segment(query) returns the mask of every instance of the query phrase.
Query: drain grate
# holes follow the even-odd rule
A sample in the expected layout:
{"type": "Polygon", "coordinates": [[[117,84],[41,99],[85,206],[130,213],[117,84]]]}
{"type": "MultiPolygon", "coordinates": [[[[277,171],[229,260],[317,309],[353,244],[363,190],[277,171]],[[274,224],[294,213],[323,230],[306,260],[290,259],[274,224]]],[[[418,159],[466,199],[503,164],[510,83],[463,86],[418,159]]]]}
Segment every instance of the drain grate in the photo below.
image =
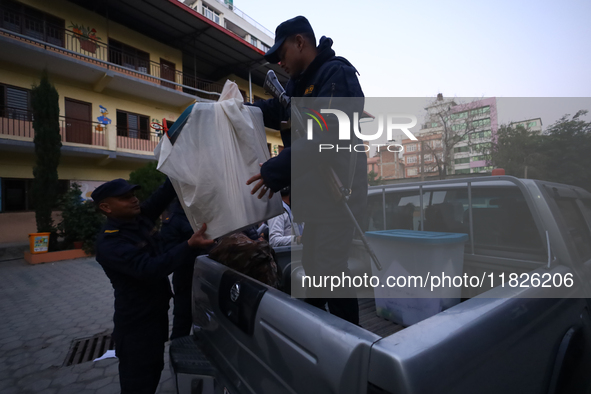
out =
{"type": "Polygon", "coordinates": [[[86,362],[91,361],[103,355],[108,350],[114,350],[114,341],[111,334],[100,334],[92,337],[73,340],[63,366],[68,366],[80,364],[86,362]]]}

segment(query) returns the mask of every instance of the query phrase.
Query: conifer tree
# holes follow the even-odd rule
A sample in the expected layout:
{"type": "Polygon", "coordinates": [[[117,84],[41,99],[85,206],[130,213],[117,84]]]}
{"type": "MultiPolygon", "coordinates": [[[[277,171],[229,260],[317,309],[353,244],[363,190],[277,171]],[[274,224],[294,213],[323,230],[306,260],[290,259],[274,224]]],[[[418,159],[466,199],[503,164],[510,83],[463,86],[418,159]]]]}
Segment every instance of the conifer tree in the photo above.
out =
{"type": "Polygon", "coordinates": [[[34,180],[32,189],[37,227],[37,232],[50,232],[54,235],[50,239],[50,243],[55,245],[56,231],[51,214],[57,202],[58,192],[58,168],[61,152],[61,139],[60,135],[58,93],[54,86],[49,81],[46,69],[42,75],[38,86],[33,87],[31,94],[31,104],[33,115],[33,127],[35,131],[34,141],[36,158],[36,163],[33,169],[34,180]]]}

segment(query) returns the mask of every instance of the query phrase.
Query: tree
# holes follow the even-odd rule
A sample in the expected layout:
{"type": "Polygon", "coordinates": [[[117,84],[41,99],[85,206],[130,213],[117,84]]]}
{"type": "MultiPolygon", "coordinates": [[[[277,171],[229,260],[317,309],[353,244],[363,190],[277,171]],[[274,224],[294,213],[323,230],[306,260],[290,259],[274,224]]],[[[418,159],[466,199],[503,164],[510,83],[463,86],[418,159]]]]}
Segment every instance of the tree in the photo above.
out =
{"type": "Polygon", "coordinates": [[[373,170],[368,173],[368,184],[371,186],[373,186],[381,184],[382,177],[378,177],[376,173],[373,170]]]}
{"type": "Polygon", "coordinates": [[[487,140],[491,136],[480,136],[478,132],[489,132],[490,118],[496,118],[496,106],[485,105],[479,100],[461,104],[451,99],[444,100],[440,93],[435,101],[427,107],[426,122],[422,135],[439,135],[441,143],[429,142],[421,142],[422,149],[419,160],[420,164],[425,154],[431,154],[434,160],[434,164],[422,164],[422,173],[437,172],[440,179],[445,179],[454,167],[454,149],[461,141],[468,141],[468,149],[479,139],[487,140]]]}
{"type": "Polygon", "coordinates": [[[154,162],[149,162],[147,165],[130,173],[129,180],[130,183],[139,185],[142,188],[136,191],[136,195],[140,201],[146,200],[151,194],[155,192],[158,188],[166,180],[166,175],[165,175],[156,169],[158,163],[154,162]]]}
{"type": "Polygon", "coordinates": [[[34,141],[36,158],[36,163],[33,169],[34,180],[32,188],[32,197],[35,208],[35,214],[38,232],[52,232],[50,239],[50,249],[54,249],[57,240],[55,235],[57,230],[53,224],[52,211],[57,202],[58,192],[58,168],[61,152],[61,139],[60,135],[58,93],[49,81],[47,71],[43,71],[39,86],[34,86],[31,92],[31,104],[33,115],[33,127],[35,131],[34,141]]]}
{"type": "Polygon", "coordinates": [[[513,127],[509,125],[502,125],[497,130],[496,137],[491,146],[489,164],[495,167],[503,168],[506,174],[522,178],[532,178],[541,179],[544,165],[544,158],[540,151],[543,137],[521,125],[513,127]]]}
{"type": "Polygon", "coordinates": [[[591,191],[591,174],[589,170],[591,166],[591,122],[580,119],[587,114],[587,110],[581,110],[571,117],[567,114],[552,125],[540,136],[520,126],[513,128],[506,126],[501,126],[497,132],[498,138],[492,143],[490,163],[494,166],[504,168],[507,174],[522,177],[532,178],[578,186],[591,191]]]}
{"type": "Polygon", "coordinates": [[[579,110],[571,119],[568,114],[564,116],[546,130],[539,151],[540,155],[544,158],[544,165],[542,170],[541,179],[578,186],[591,191],[591,157],[591,122],[581,119],[589,112],[585,110],[579,110]]]}

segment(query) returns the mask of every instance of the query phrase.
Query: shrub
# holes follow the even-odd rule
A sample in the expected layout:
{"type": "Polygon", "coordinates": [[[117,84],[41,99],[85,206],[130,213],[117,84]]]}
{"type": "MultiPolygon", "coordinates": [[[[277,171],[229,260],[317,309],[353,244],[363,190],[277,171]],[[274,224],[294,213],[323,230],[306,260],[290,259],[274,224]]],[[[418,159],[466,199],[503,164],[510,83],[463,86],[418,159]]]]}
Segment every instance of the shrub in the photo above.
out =
{"type": "Polygon", "coordinates": [[[147,165],[130,173],[129,180],[130,183],[139,185],[142,189],[136,190],[135,194],[141,202],[145,201],[149,197],[163,184],[167,176],[156,169],[158,163],[154,162],[149,162],[147,165]]]}
{"type": "Polygon", "coordinates": [[[62,210],[62,220],[58,225],[59,235],[64,237],[64,241],[63,245],[65,249],[72,248],[74,242],[79,241],[83,242],[83,250],[88,254],[95,254],[95,245],[97,235],[105,221],[105,217],[97,210],[95,204],[90,201],[84,201],[81,197],[81,191],[78,183],[73,183],[71,187],[68,191],[62,198],[60,202],[62,210]]]}

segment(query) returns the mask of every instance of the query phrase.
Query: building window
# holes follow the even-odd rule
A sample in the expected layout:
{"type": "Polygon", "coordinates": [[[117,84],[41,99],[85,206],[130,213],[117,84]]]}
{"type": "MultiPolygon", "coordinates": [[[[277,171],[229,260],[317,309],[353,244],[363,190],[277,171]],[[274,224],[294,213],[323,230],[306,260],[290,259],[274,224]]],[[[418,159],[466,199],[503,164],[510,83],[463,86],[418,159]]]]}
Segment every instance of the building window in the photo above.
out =
{"type": "Polygon", "coordinates": [[[405,170],[407,171],[406,172],[407,176],[414,176],[418,175],[418,169],[416,168],[409,168],[405,170]]]}
{"type": "Polygon", "coordinates": [[[454,153],[468,152],[470,151],[470,147],[468,146],[463,146],[459,147],[455,147],[454,149],[454,153]]]}
{"type": "Polygon", "coordinates": [[[492,166],[481,166],[483,167],[478,167],[472,168],[472,173],[489,172],[491,172],[493,168],[492,166]]]}
{"type": "Polygon", "coordinates": [[[413,156],[415,155],[411,156],[407,156],[406,159],[406,163],[409,164],[416,163],[417,161],[417,156],[413,156]]]}
{"type": "Polygon", "coordinates": [[[472,139],[485,139],[490,138],[492,137],[492,133],[491,130],[487,130],[485,131],[471,133],[470,136],[472,139]]]}
{"type": "Polygon", "coordinates": [[[270,48],[271,47],[266,44],[261,42],[261,46],[263,51],[266,52],[268,52],[270,48]]]}
{"type": "Polygon", "coordinates": [[[456,159],[454,160],[454,164],[463,164],[468,163],[470,162],[470,158],[459,158],[461,159],[456,159]]]}
{"type": "Polygon", "coordinates": [[[468,114],[468,112],[463,112],[459,113],[451,114],[450,118],[453,120],[465,118],[467,118],[468,114]]]}
{"type": "Polygon", "coordinates": [[[537,122],[535,121],[531,121],[527,123],[527,128],[535,127],[537,124],[537,122]]]}
{"type": "Polygon", "coordinates": [[[489,106],[485,106],[487,107],[478,108],[470,111],[470,115],[473,116],[478,116],[490,113],[490,108],[489,106]]]}
{"type": "Polygon", "coordinates": [[[470,169],[456,169],[455,172],[455,174],[468,174],[470,173],[470,169]]]}
{"type": "Polygon", "coordinates": [[[489,142],[487,143],[483,143],[475,144],[471,146],[473,154],[474,153],[488,153],[488,152],[491,147],[491,143],[489,142]]]}
{"type": "Polygon", "coordinates": [[[8,85],[0,84],[0,117],[12,119],[25,120],[32,121],[32,113],[30,107],[30,91],[28,90],[8,85]]]}
{"type": "Polygon", "coordinates": [[[149,116],[141,115],[119,110],[117,110],[117,135],[119,136],[140,139],[149,139],[149,116]]]}
{"type": "Polygon", "coordinates": [[[136,70],[143,73],[150,74],[150,58],[148,53],[135,48],[112,39],[109,39],[108,61],[112,63],[120,65],[124,67],[136,70]]]}
{"type": "Polygon", "coordinates": [[[64,20],[33,8],[10,0],[3,0],[0,5],[0,27],[45,42],[62,47],[64,46],[64,38],[65,24],[64,20]]]}
{"type": "Polygon", "coordinates": [[[428,154],[424,155],[423,159],[425,162],[432,161],[433,159],[432,155],[431,154],[428,154]]]}
{"type": "Polygon", "coordinates": [[[473,161],[480,161],[487,160],[489,159],[488,155],[479,155],[477,156],[473,156],[470,158],[472,162],[473,161]]]}
{"type": "Polygon", "coordinates": [[[456,124],[452,125],[452,130],[455,131],[461,131],[466,129],[466,123],[458,123],[460,124],[456,124]]]}
{"type": "Polygon", "coordinates": [[[220,18],[219,14],[203,2],[202,7],[202,14],[207,18],[213,21],[218,24],[220,24],[220,18]]]}
{"type": "Polygon", "coordinates": [[[472,126],[475,128],[486,127],[490,126],[491,122],[490,118],[485,118],[487,119],[483,119],[475,121],[472,122],[472,126]]]}
{"type": "Polygon", "coordinates": [[[413,152],[417,150],[417,145],[415,144],[411,144],[406,146],[406,151],[409,152],[413,152]]]}
{"type": "Polygon", "coordinates": [[[258,39],[255,37],[251,35],[250,37],[250,41],[253,46],[258,47],[258,39]]]}
{"type": "MultiPolygon", "coordinates": [[[[8,212],[29,211],[35,209],[35,205],[33,199],[32,187],[33,179],[11,178],[4,178],[6,177],[0,179],[0,212],[8,212]]],[[[60,197],[68,191],[69,187],[69,181],[65,180],[58,180],[57,189],[58,197],[60,197]]],[[[54,209],[58,208],[56,205],[54,209]]]]}

